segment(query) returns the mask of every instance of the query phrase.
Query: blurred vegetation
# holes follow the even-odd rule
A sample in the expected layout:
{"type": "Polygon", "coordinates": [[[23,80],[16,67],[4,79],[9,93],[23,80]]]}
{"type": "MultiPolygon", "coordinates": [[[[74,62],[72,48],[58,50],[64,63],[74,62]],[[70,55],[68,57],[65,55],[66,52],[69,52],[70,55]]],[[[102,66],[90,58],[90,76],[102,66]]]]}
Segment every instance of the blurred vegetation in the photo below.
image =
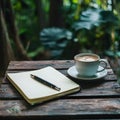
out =
{"type": "MultiPolygon", "coordinates": [[[[118,44],[119,42],[119,8],[119,4],[120,4],[119,0],[113,0],[115,1],[109,0],[64,0],[62,1],[63,3],[60,11],[62,12],[64,19],[63,24],[64,22],[64,26],[59,26],[54,23],[54,24],[50,25],[49,20],[51,19],[49,18],[50,12],[50,0],[41,0],[42,7],[42,11],[44,15],[43,18],[45,20],[43,29],[40,25],[38,15],[39,15],[37,9],[35,1],[31,0],[26,1],[22,0],[12,0],[12,4],[14,9],[17,23],[19,30],[19,34],[23,44],[26,49],[28,55],[33,59],[41,59],[45,57],[47,59],[70,59],[74,56],[73,55],[79,52],[94,52],[103,55],[112,55],[114,50],[115,50],[114,45],[118,44]],[[68,30],[72,34],[71,38],[67,38],[65,34],[63,31],[63,33],[54,33],[49,28],[53,29],[54,27],[58,27],[54,29],[60,29],[64,29],[68,30]],[[58,47],[56,47],[60,45],[60,40],[61,38],[58,37],[59,43],[56,43],[55,36],[59,36],[61,35],[59,34],[63,34],[64,38],[63,39],[66,37],[66,40],[62,40],[61,41],[62,44],[64,44],[62,48],[58,47]],[[46,34],[44,32],[44,39],[46,36],[46,44],[45,41],[41,38],[43,38],[40,33],[45,31],[45,29],[49,29],[48,30],[46,34]],[[45,53],[47,55],[42,57],[40,53],[44,54],[45,53]],[[50,38],[51,34],[54,37],[50,38]],[[77,49],[73,52],[71,52],[75,49],[77,49]],[[53,51],[54,48],[54,53],[53,51]]],[[[54,14],[54,10],[52,14],[54,14]]],[[[119,52],[119,47],[118,50],[119,52]]]]}
{"type": "MultiPolygon", "coordinates": [[[[116,55],[120,56],[120,23],[120,0],[10,0],[12,7],[14,12],[16,25],[18,29],[18,33],[19,39],[23,46],[28,57],[33,60],[50,59],[73,59],[74,55],[80,52],[93,52],[98,54],[102,56],[112,56],[116,55]]],[[[23,60],[20,54],[17,50],[16,44],[13,37],[14,33],[11,29],[12,29],[10,21],[11,16],[8,15],[10,11],[6,4],[9,1],[5,0],[1,0],[4,2],[3,11],[7,25],[10,42],[16,60],[23,60]]]]}

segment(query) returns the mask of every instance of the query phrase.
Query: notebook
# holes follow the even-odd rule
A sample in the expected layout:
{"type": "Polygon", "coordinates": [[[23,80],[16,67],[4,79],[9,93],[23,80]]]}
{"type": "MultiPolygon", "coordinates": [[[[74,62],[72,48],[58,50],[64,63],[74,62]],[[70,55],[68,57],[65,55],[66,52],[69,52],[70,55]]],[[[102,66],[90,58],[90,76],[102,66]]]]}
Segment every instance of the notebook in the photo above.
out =
{"type": "Polygon", "coordinates": [[[7,77],[8,79],[19,92],[29,104],[33,105],[37,103],[41,103],[49,100],[63,96],[69,94],[76,92],[80,90],[80,85],[76,83],[70,79],[54,68],[50,66],[46,67],[41,69],[29,71],[16,73],[7,73],[7,77]],[[60,88],[60,91],[55,90],[37,81],[30,77],[31,74],[35,75],[55,85],[60,88]]]}

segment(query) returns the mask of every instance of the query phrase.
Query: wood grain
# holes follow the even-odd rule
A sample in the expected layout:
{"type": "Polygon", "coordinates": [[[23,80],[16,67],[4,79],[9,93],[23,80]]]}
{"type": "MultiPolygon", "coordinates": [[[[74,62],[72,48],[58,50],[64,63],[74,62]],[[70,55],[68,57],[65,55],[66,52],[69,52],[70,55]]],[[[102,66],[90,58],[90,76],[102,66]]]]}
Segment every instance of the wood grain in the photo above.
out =
{"type": "Polygon", "coordinates": [[[39,119],[45,118],[47,119],[50,117],[54,119],[55,118],[59,119],[58,120],[62,118],[74,118],[74,119],[79,117],[80,118],[95,118],[99,116],[97,115],[103,115],[98,117],[101,118],[110,118],[118,117],[118,114],[120,114],[120,98],[116,99],[112,98],[109,99],[69,99],[69,100],[64,99],[60,100],[50,101],[44,104],[33,106],[31,107],[27,105],[25,107],[25,105],[24,101],[15,100],[1,101],[0,102],[1,109],[0,110],[0,115],[2,116],[6,115],[6,117],[11,115],[15,117],[16,115],[19,117],[28,117],[34,118],[35,116],[39,116],[39,119]]]}
{"type": "Polygon", "coordinates": [[[71,79],[81,85],[81,91],[76,93],[59,98],[40,104],[34,106],[30,106],[17,91],[10,83],[6,78],[6,76],[4,76],[0,90],[0,120],[4,119],[25,119],[30,120],[34,119],[49,120],[78,120],[83,119],[83,118],[87,120],[95,118],[96,119],[115,119],[113,118],[118,119],[120,115],[120,93],[114,89],[113,88],[114,85],[117,85],[117,81],[116,83],[117,78],[112,69],[109,63],[107,61],[107,74],[108,75],[103,78],[93,81],[83,81],[70,77],[67,73],[68,68],[74,65],[74,61],[72,60],[48,60],[44,61],[11,61],[9,64],[6,72],[10,72],[12,73],[16,72],[20,72],[38,69],[48,66],[52,66],[71,79]]]}

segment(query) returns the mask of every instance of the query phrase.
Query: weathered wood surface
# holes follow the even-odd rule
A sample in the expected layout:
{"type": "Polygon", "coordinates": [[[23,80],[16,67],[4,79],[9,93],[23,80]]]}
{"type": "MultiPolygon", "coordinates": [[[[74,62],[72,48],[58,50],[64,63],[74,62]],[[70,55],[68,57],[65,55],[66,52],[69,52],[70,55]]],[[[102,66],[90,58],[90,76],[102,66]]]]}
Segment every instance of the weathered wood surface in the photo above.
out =
{"type": "MultiPolygon", "coordinates": [[[[67,120],[76,120],[82,118],[87,118],[85,119],[94,118],[98,119],[96,118],[102,119],[106,118],[110,119],[115,118],[120,118],[120,93],[116,92],[113,88],[113,85],[116,85],[116,77],[113,72],[108,62],[108,66],[107,69],[108,75],[105,77],[101,79],[93,81],[82,81],[74,79],[70,77],[71,79],[75,81],[81,85],[81,91],[77,93],[65,96],[58,99],[58,98],[54,100],[41,104],[34,106],[30,106],[22,97],[16,90],[8,81],[8,80],[4,78],[1,86],[0,93],[0,120],[4,119],[22,119],[26,118],[27,120],[29,119],[33,119],[37,118],[42,120],[47,119],[53,120],[54,119],[59,120],[60,119],[67,120]]],[[[58,70],[62,73],[69,77],[67,73],[67,69],[75,64],[73,60],[57,60],[55,61],[11,61],[6,72],[19,72],[31,70],[38,69],[48,66],[52,66],[58,70]]]]}
{"type": "MultiPolygon", "coordinates": [[[[30,70],[42,68],[47,66],[51,66],[57,69],[63,69],[61,70],[66,69],[67,69],[72,66],[74,65],[74,61],[72,60],[50,60],[46,61],[44,60],[42,61],[23,61],[25,62],[21,61],[12,61],[9,63],[8,70],[26,70],[24,69],[29,70],[30,70]]],[[[110,68],[109,62],[107,68],[110,68]]],[[[106,59],[105,61],[107,62],[106,59]]]]}
{"type": "MultiPolygon", "coordinates": [[[[74,94],[73,94],[66,96],[62,97],[65,99],[76,98],[99,98],[103,97],[106,98],[113,97],[117,98],[115,97],[120,97],[120,93],[116,92],[113,88],[113,85],[117,84],[114,82],[102,82],[104,83],[100,83],[94,84],[92,82],[90,86],[90,84],[84,85],[86,84],[80,84],[81,86],[81,91],[74,94]]],[[[3,84],[1,85],[0,94],[0,99],[6,99],[4,100],[15,99],[22,99],[22,98],[18,92],[16,90],[11,84],[3,84]]]]}
{"type": "Polygon", "coordinates": [[[39,119],[43,117],[47,118],[47,116],[54,117],[52,118],[59,116],[58,118],[59,120],[59,117],[66,118],[70,116],[71,117],[77,118],[80,117],[82,118],[83,117],[85,118],[89,116],[89,117],[101,114],[103,116],[99,116],[99,118],[105,117],[107,114],[109,117],[109,114],[112,118],[120,114],[120,97],[119,99],[109,98],[111,99],[104,98],[106,99],[91,99],[93,100],[85,99],[64,99],[54,100],[41,105],[38,105],[30,107],[31,106],[27,105],[25,107],[25,101],[16,100],[0,101],[0,105],[2,110],[0,113],[0,115],[4,117],[11,116],[20,116],[25,117],[23,116],[30,117],[39,116],[39,119]]]}

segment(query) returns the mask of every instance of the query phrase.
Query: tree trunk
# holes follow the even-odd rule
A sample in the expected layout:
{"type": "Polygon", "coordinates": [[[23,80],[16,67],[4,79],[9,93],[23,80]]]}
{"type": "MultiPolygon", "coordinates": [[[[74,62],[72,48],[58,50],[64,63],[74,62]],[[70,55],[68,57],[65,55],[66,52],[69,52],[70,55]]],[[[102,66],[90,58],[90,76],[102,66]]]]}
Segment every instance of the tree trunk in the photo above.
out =
{"type": "Polygon", "coordinates": [[[47,21],[44,9],[43,6],[44,8],[42,1],[43,0],[35,0],[36,8],[36,13],[38,18],[39,32],[44,28],[47,26],[47,21]]]}
{"type": "Polygon", "coordinates": [[[12,50],[9,38],[7,29],[5,21],[3,14],[3,12],[1,8],[3,8],[1,6],[1,2],[0,4],[0,31],[1,29],[0,34],[1,32],[0,39],[0,70],[2,74],[4,74],[10,60],[14,60],[14,54],[12,50]]]}
{"type": "Polygon", "coordinates": [[[19,34],[18,31],[15,20],[14,12],[12,7],[11,0],[8,0],[6,1],[7,7],[9,10],[9,17],[8,15],[9,18],[10,30],[12,34],[12,37],[15,43],[18,55],[19,55],[19,59],[24,60],[30,60],[30,58],[28,57],[26,52],[20,40],[19,34]]]}
{"type": "Polygon", "coordinates": [[[59,27],[64,27],[64,21],[62,8],[63,6],[63,0],[50,0],[50,11],[49,16],[50,14],[49,18],[50,24],[49,22],[50,27],[54,27],[52,26],[59,27]]]}

